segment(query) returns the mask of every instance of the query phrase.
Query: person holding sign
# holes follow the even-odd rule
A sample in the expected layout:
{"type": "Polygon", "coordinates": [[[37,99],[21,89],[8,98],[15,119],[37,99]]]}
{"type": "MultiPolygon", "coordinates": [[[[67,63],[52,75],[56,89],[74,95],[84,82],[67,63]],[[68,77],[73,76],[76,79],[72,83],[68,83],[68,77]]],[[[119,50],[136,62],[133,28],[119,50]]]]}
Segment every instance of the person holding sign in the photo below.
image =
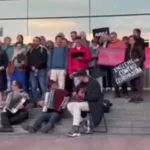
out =
{"type": "MultiPolygon", "coordinates": [[[[110,35],[110,43],[108,44],[108,48],[122,49],[126,49],[126,47],[125,43],[121,40],[120,41],[117,37],[117,33],[116,32],[112,32],[110,35]]],[[[115,84],[114,87],[115,85],[115,98],[120,98],[121,96],[119,88],[119,86],[115,84]]],[[[125,82],[122,86],[122,90],[124,95],[126,96],[124,97],[128,96],[127,85],[125,82]]]]}
{"type": "MultiPolygon", "coordinates": [[[[129,45],[127,49],[126,48],[125,61],[127,61],[131,59],[142,69],[143,69],[144,65],[145,55],[144,57],[144,52],[142,48],[142,47],[137,44],[137,41],[135,36],[130,36],[129,39],[129,45]]],[[[138,77],[133,79],[132,81],[131,79],[131,86],[132,94],[132,98],[128,101],[131,102],[138,103],[143,101],[142,93],[143,93],[142,79],[143,79],[142,75],[138,77]]]]}

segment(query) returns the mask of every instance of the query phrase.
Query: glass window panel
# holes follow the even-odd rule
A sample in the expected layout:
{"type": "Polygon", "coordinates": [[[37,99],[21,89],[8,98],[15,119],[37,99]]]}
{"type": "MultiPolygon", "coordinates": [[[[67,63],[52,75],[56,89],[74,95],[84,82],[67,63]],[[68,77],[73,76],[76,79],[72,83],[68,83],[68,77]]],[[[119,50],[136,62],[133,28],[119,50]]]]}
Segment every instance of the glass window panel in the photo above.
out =
{"type": "Polygon", "coordinates": [[[14,41],[16,40],[16,36],[19,34],[21,34],[25,36],[27,36],[27,25],[26,20],[12,20],[14,21],[10,20],[7,20],[3,21],[5,20],[0,20],[0,28],[2,28],[3,32],[2,30],[2,35],[0,35],[4,37],[6,36],[10,36],[13,40],[14,41]]]}
{"type": "Polygon", "coordinates": [[[52,17],[69,16],[75,16],[88,15],[89,11],[89,1],[87,0],[29,0],[29,16],[32,17],[52,17]]]}
{"type": "Polygon", "coordinates": [[[142,36],[147,39],[149,39],[150,26],[149,25],[150,16],[133,16],[135,17],[131,16],[133,17],[114,17],[98,18],[92,18],[91,21],[91,29],[105,27],[110,27],[110,31],[115,31],[117,32],[119,37],[121,38],[123,36],[127,36],[132,34],[132,30],[135,28],[140,28],[142,31],[142,36]],[[144,23],[145,22],[147,23],[144,23]]]}
{"type": "Polygon", "coordinates": [[[146,13],[150,12],[149,5],[150,7],[150,1],[148,0],[135,0],[137,1],[133,0],[91,0],[91,13],[92,15],[96,15],[113,14],[122,14],[139,13],[146,13]]]}
{"type": "Polygon", "coordinates": [[[0,1],[0,18],[16,18],[23,17],[27,17],[27,0],[5,0],[7,1],[3,0],[5,1],[0,1]]]}
{"type": "Polygon", "coordinates": [[[81,31],[85,31],[88,35],[89,29],[89,19],[85,19],[81,18],[83,19],[53,19],[55,20],[49,19],[33,20],[29,20],[29,35],[32,36],[39,36],[43,35],[47,37],[49,39],[54,40],[55,36],[60,32],[63,32],[68,39],[70,39],[70,32],[75,30],[76,31],[80,32],[81,31]]]}

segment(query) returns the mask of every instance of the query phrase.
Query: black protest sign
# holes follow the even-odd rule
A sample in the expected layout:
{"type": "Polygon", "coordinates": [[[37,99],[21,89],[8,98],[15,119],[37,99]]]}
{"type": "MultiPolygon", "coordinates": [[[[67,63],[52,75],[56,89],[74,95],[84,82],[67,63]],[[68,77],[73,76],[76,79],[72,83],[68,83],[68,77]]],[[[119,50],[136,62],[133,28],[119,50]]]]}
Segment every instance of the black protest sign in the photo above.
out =
{"type": "Polygon", "coordinates": [[[93,34],[93,37],[99,37],[105,35],[103,34],[109,35],[109,27],[103,27],[105,28],[100,28],[94,29],[92,30],[93,34]]]}
{"type": "Polygon", "coordinates": [[[120,85],[133,79],[141,75],[142,73],[142,69],[139,67],[137,65],[133,60],[128,60],[130,61],[127,61],[119,65],[114,68],[113,69],[113,74],[117,85],[120,85]]]}

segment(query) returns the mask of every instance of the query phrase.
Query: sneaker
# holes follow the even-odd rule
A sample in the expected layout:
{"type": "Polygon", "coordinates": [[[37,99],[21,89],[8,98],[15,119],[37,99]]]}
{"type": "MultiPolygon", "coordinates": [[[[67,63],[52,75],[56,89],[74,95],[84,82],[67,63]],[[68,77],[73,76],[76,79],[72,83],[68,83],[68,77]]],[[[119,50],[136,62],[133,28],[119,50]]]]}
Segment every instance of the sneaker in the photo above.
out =
{"type": "Polygon", "coordinates": [[[11,127],[1,127],[0,130],[0,132],[13,132],[13,128],[11,127]]]}
{"type": "Polygon", "coordinates": [[[79,127],[80,126],[73,126],[70,132],[67,133],[67,136],[72,137],[79,137],[80,136],[79,127]]]}
{"type": "Polygon", "coordinates": [[[28,125],[29,124],[23,124],[22,127],[24,130],[29,132],[30,133],[35,133],[36,132],[33,127],[28,125]]]}
{"type": "Polygon", "coordinates": [[[50,123],[46,123],[48,124],[44,124],[41,129],[40,131],[43,133],[47,133],[53,129],[55,127],[50,123]]]}

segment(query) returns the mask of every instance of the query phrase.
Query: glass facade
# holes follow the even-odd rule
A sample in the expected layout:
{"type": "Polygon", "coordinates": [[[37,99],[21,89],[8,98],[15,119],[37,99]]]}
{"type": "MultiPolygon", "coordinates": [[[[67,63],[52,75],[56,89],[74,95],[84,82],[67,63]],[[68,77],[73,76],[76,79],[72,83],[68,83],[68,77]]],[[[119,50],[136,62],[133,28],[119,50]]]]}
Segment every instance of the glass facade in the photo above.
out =
{"type": "MultiPolygon", "coordinates": [[[[87,37],[91,40],[92,32],[91,34],[92,29],[96,28],[105,27],[110,27],[110,31],[116,31],[119,37],[132,34],[132,30],[135,28],[140,28],[142,31],[142,35],[145,39],[149,39],[150,23],[150,9],[149,11],[150,1],[148,0],[137,0],[136,2],[131,0],[0,0],[0,36],[11,36],[14,42],[18,34],[23,34],[25,38],[25,42],[31,41],[33,36],[39,36],[44,35],[48,39],[54,40],[55,35],[60,32],[65,33],[66,37],[70,39],[70,31],[74,30],[78,31],[84,31],[87,33],[87,37]]],[[[145,87],[150,87],[150,79],[149,71],[146,70],[145,77],[145,87]]]]}
{"type": "Polygon", "coordinates": [[[124,1],[118,0],[109,1],[111,0],[4,0],[0,0],[0,28],[3,28],[3,36],[9,36],[13,37],[20,33],[26,36],[44,35],[52,40],[58,32],[64,32],[69,39],[69,33],[73,30],[80,31],[85,30],[89,38],[93,28],[106,27],[110,27],[111,31],[117,31],[120,38],[124,35],[131,35],[133,28],[142,28],[142,36],[147,39],[149,38],[149,34],[150,28],[149,24],[150,12],[149,7],[150,1],[148,0],[136,1],[136,6],[134,1],[128,0],[124,1]]]}

